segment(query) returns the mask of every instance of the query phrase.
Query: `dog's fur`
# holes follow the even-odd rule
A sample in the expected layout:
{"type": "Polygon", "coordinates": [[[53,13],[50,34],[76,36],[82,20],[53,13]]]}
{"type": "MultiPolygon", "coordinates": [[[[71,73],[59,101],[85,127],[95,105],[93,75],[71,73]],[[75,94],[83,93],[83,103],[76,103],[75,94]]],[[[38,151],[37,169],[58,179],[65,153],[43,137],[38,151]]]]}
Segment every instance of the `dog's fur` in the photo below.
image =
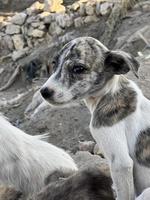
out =
{"type": "Polygon", "coordinates": [[[23,192],[24,195],[28,195],[40,191],[44,184],[44,180],[47,175],[57,170],[61,170],[67,173],[71,173],[71,174],[77,170],[76,165],[73,160],[66,152],[59,148],[42,140],[44,136],[32,136],[25,133],[19,129],[10,124],[1,114],[0,116],[0,184],[8,186],[10,185],[14,187],[18,190],[23,192]]]}
{"type": "Polygon", "coordinates": [[[113,51],[108,50],[105,46],[95,39],[90,37],[81,37],[71,41],[63,47],[55,58],[53,63],[54,67],[53,73],[41,89],[41,94],[50,104],[58,106],[67,104],[79,100],[84,99],[91,113],[91,119],[90,128],[92,135],[98,144],[103,150],[105,155],[109,162],[111,172],[117,195],[117,200],[133,200],[135,196],[135,188],[136,190],[136,194],[140,194],[144,189],[150,186],[150,157],[150,101],[144,97],[141,91],[134,82],[124,77],[124,76],[130,69],[137,76],[139,65],[135,58],[130,55],[129,54],[119,50],[113,51]]]}
{"type": "Polygon", "coordinates": [[[136,200],[149,200],[150,198],[150,188],[146,188],[148,189],[145,189],[142,193],[136,200]]]}
{"type": "Polygon", "coordinates": [[[19,191],[18,191],[12,187],[10,187],[0,186],[0,200],[20,200],[22,196],[22,193],[19,191]]]}
{"type": "Polygon", "coordinates": [[[73,175],[68,177],[69,178],[64,178],[64,176],[57,171],[54,173],[53,177],[49,177],[51,183],[42,190],[39,194],[34,196],[35,197],[30,198],[30,200],[82,200],[114,200],[113,193],[112,189],[111,188],[112,183],[111,178],[107,176],[97,168],[88,168],[90,169],[85,169],[80,171],[73,175]],[[54,176],[55,174],[56,179],[55,181],[54,176]]]}

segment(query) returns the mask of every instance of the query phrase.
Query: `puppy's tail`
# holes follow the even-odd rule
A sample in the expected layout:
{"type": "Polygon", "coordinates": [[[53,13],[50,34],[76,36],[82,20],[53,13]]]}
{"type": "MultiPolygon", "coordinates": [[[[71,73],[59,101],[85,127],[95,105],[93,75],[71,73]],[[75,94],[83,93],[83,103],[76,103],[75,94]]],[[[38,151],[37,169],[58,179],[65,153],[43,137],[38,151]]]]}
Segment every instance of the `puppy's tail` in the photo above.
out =
{"type": "Polygon", "coordinates": [[[42,141],[48,142],[49,134],[50,133],[44,133],[46,134],[38,135],[36,135],[33,137],[39,140],[43,140],[42,141]]]}

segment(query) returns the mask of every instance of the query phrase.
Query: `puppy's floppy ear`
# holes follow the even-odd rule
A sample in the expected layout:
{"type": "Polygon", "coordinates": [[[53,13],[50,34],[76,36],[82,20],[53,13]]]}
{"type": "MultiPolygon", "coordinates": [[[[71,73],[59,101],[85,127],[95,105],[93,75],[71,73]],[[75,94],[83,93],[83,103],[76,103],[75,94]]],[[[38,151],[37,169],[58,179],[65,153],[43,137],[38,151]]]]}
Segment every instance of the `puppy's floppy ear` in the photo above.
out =
{"type": "Polygon", "coordinates": [[[125,52],[118,50],[116,51],[112,51],[106,52],[104,62],[105,71],[112,72],[110,73],[117,74],[125,74],[131,70],[132,70],[135,76],[138,77],[138,72],[139,64],[137,60],[131,55],[125,52]]]}

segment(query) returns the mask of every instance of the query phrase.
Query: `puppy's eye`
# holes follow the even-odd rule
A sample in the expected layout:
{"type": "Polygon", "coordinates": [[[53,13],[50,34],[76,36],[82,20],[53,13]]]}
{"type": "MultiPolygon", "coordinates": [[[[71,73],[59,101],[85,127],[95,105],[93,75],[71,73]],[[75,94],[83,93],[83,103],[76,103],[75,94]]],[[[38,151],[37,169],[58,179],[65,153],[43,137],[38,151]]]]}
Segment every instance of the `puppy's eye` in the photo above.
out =
{"type": "Polygon", "coordinates": [[[76,74],[81,74],[83,73],[88,69],[84,68],[86,67],[80,64],[76,65],[74,65],[72,69],[72,72],[76,74]]]}

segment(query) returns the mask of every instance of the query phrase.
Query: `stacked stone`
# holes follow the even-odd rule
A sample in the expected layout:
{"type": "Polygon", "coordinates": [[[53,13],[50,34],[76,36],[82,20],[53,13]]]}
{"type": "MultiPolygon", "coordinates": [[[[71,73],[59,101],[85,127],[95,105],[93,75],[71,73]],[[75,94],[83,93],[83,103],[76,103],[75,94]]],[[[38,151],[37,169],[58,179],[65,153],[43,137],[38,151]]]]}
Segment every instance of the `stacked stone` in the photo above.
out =
{"type": "Polygon", "coordinates": [[[65,8],[62,4],[62,0],[45,0],[45,3],[36,2],[30,7],[25,10],[24,12],[18,13],[6,21],[2,21],[0,24],[0,40],[6,43],[9,50],[15,54],[13,58],[14,60],[18,59],[18,55],[16,59],[17,51],[22,56],[29,51],[28,50],[38,46],[45,40],[51,41],[54,38],[67,32],[67,29],[71,27],[76,28],[86,25],[86,24],[95,22],[101,19],[102,16],[108,16],[112,10],[113,4],[109,2],[105,2],[101,0],[81,0],[65,8]]]}

